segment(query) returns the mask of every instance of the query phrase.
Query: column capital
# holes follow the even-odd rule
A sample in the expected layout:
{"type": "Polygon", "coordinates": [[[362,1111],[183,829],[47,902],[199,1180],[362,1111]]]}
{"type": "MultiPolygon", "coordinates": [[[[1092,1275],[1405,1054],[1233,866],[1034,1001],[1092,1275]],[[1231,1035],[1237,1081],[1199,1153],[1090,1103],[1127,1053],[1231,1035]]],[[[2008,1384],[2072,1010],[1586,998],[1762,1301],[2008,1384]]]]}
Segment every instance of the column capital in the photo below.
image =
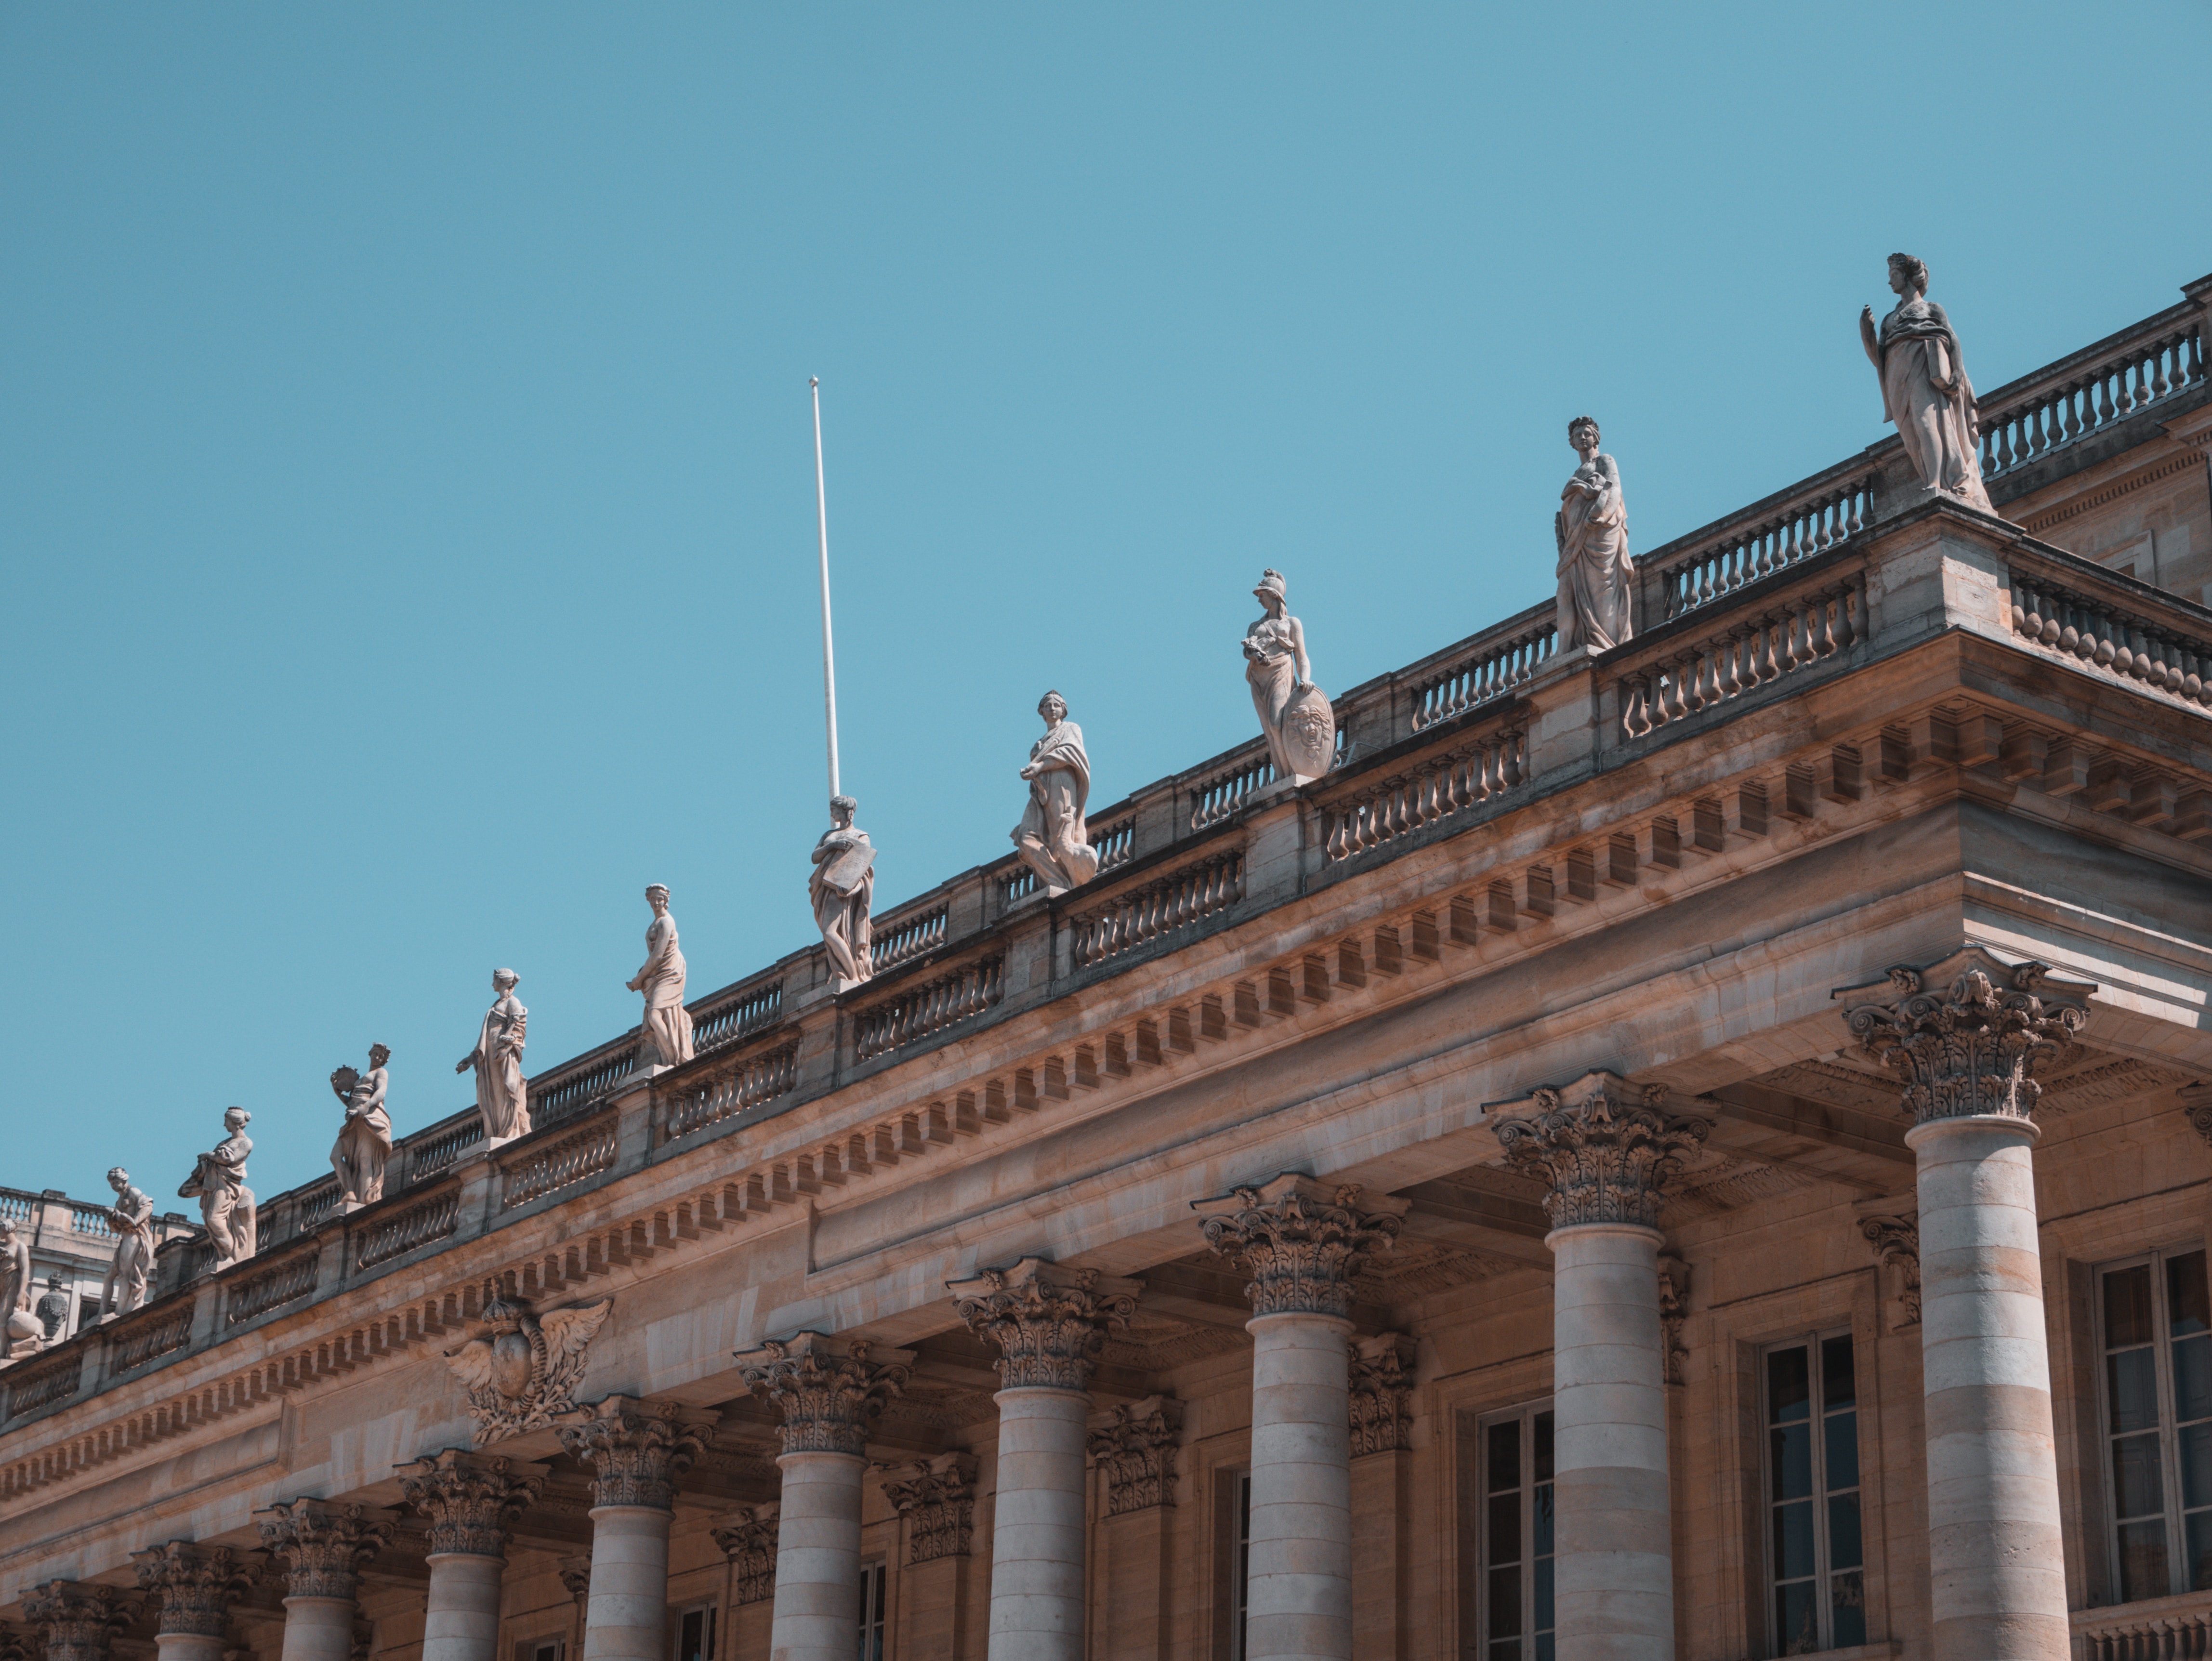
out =
{"type": "Polygon", "coordinates": [[[1328,1183],[1288,1172],[1259,1186],[1238,1188],[1227,1196],[1194,1202],[1207,1245],[1218,1256],[1243,1262],[1253,1278],[1244,1289],[1256,1316],[1302,1312],[1348,1319],[1352,1302],[1352,1282],[1364,1271],[1374,1250],[1392,1249],[1411,1202],[1387,1196],[1362,1202],[1360,1185],[1328,1183]]]}
{"type": "Polygon", "coordinates": [[[1917,1214],[1869,1216],[1861,1220],[1860,1231],[1872,1248],[1878,1265],[1897,1267],[1900,1275],[1901,1319],[1896,1323],[1899,1328],[1920,1323],[1922,1296],[1917,1214]]]}
{"type": "Polygon", "coordinates": [[[357,1571],[391,1542],[394,1524],[359,1504],[332,1506],[318,1500],[305,1498],[276,1505],[257,1516],[263,1544],[286,1566],[289,1596],[353,1600],[357,1593],[357,1571]]]}
{"type": "Polygon", "coordinates": [[[1485,1104],[1487,1110],[1534,1108],[1528,1116],[1498,1119],[1497,1138],[1512,1166],[1547,1183],[1544,1208],[1554,1230],[1587,1225],[1624,1225],[1656,1230],[1665,1180],[1681,1168],[1684,1157],[1704,1142],[1711,1126],[1701,1119],[1664,1116],[1665,1086],[1638,1085],[1599,1069],[1563,1087],[1540,1087],[1520,1101],[1485,1104]]]}
{"type": "Polygon", "coordinates": [[[911,1374],[914,1355],[906,1350],[878,1350],[870,1341],[805,1331],[785,1340],[770,1340],[757,1349],[735,1354],[741,1377],[751,1390],[768,1396],[781,1411],[783,1453],[825,1452],[864,1456],[867,1433],[886,1402],[902,1390],[911,1374]]]}
{"type": "Polygon", "coordinates": [[[1103,1278],[1097,1269],[1065,1267],[1031,1256],[1006,1269],[984,1269],[974,1278],[945,1284],[958,1314],[975,1335],[1001,1351],[995,1366],[1004,1389],[1054,1388],[1082,1392],[1087,1389],[1107,1333],[1127,1325],[1142,1284],[1129,1280],[1103,1278]]]}
{"type": "Polygon", "coordinates": [[[252,1568],[227,1547],[204,1548],[188,1541],[174,1540],[132,1555],[141,1590],[155,1592],[159,1599],[156,1634],[186,1634],[219,1638],[227,1635],[228,1607],[256,1579],[252,1568]]]}
{"type": "Polygon", "coordinates": [[[111,1635],[130,1624],[135,1615],[135,1599],[113,1587],[54,1579],[37,1585],[21,1597],[24,1616],[40,1628],[47,1661],[104,1661],[111,1635]]]}
{"type": "Polygon", "coordinates": [[[407,1501],[429,1520],[430,1555],[460,1554],[494,1558],[504,1557],[508,1523],[538,1496],[544,1482],[542,1470],[520,1470],[506,1457],[480,1455],[465,1450],[447,1449],[399,1469],[403,1493],[407,1501]]]}
{"type": "Polygon", "coordinates": [[[560,1581],[580,1611],[586,1604],[589,1589],[592,1560],[589,1553],[562,1557],[558,1561],[556,1571],[560,1581]]]}
{"type": "Polygon", "coordinates": [[[878,1466],[874,1469],[886,1498],[906,1524],[909,1566],[947,1557],[969,1554],[978,1459],[971,1453],[956,1450],[896,1466],[878,1466]]]}
{"type": "Polygon", "coordinates": [[[2097,985],[2057,978],[2039,961],[2009,965],[1980,946],[1969,946],[1927,968],[1893,967],[1882,983],[1838,989],[1831,996],[1846,1001],[1845,1020],[1863,1051],[1888,1067],[1903,1086],[1902,1110],[1917,1125],[1968,1116],[1997,1116],[2030,1122],[2041,1091],[2033,1074],[2070,1052],[2097,985]]]}
{"type": "Polygon", "coordinates": [[[781,1506],[776,1501],[747,1506],[711,1529],[712,1536],[730,1562],[735,1579],[735,1600],[739,1605],[767,1602],[774,1597],[781,1506]]]}
{"type": "Polygon", "coordinates": [[[1355,1340],[1349,1345],[1350,1451],[1353,1459],[1376,1453],[1408,1450],[1412,1423],[1409,1398],[1415,1383],[1416,1342],[1408,1334],[1388,1332],[1355,1340]]]}
{"type": "Polygon", "coordinates": [[[1174,1396],[1156,1394],[1092,1416],[1088,1427],[1087,1451],[1106,1487],[1109,1517],[1176,1506],[1176,1459],[1184,1404],[1174,1396]]]}
{"type": "Polygon", "coordinates": [[[595,1502],[598,1506],[625,1506],[672,1510],[675,1478],[692,1465],[705,1445],[705,1433],[713,1419],[678,1407],[617,1395],[574,1410],[556,1422],[556,1433],[568,1454],[593,1468],[595,1502]]]}

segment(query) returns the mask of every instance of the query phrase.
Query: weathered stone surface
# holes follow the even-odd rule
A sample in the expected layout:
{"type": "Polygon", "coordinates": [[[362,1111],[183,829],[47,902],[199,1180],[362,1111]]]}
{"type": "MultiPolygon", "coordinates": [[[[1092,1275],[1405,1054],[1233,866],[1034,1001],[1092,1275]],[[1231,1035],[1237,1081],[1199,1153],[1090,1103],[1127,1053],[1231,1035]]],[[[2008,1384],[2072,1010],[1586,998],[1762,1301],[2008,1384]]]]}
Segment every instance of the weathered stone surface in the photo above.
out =
{"type": "Polygon", "coordinates": [[[1133,1281],[1102,1278],[1096,1269],[1065,1268],[1032,1256],[1004,1269],[987,1269],[973,1279],[947,1284],[957,1312],[972,1331],[1000,1351],[996,1366],[1003,1389],[1046,1388],[1079,1391],[1088,1389],[1091,1376],[1109,1333],[1127,1327],[1140,1287],[1133,1281]]]}
{"type": "Polygon", "coordinates": [[[256,1518],[263,1542],[285,1572],[288,1596],[352,1600],[356,1595],[359,1571],[391,1542],[395,1527],[390,1519],[374,1516],[361,1504],[331,1506],[311,1499],[278,1504],[256,1518]]]}
{"type": "Polygon", "coordinates": [[[428,1520],[430,1552],[497,1558],[505,1555],[507,1527],[521,1511],[535,1500],[544,1488],[543,1475],[518,1469],[508,1458],[447,1449],[402,1469],[401,1487],[407,1502],[428,1520]]]}

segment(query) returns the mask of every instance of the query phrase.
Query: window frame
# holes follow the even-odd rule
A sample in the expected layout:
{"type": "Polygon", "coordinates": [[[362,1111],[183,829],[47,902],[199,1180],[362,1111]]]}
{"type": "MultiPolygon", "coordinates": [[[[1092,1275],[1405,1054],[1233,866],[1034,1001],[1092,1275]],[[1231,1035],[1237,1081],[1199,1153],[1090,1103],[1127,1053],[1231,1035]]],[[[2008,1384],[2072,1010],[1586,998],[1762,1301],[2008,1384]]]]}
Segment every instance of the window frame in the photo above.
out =
{"type": "Polygon", "coordinates": [[[1850,1492],[1859,1500],[1861,1555],[1859,1563],[1839,1572],[1860,1575],[1862,1608],[1870,1607],[1867,1542],[1870,1535],[1865,1430],[1867,1398],[1861,1373],[1865,1348],[1852,1323],[1842,1323],[1761,1344],[1757,1348],[1758,1448],[1761,1500],[1759,1519],[1759,1558],[1762,1567],[1760,1590],[1767,1653],[1778,1658],[1790,1653],[1780,1629],[1775,1594],[1781,1579],[1774,1544],[1774,1514],[1778,1504],[1771,1433],[1776,1427],[1771,1395],[1770,1356],[1789,1350],[1803,1349],[1807,1354],[1813,1504],[1814,1604],[1820,1629],[1820,1654],[1838,1648],[1833,1632],[1833,1567],[1830,1537],[1829,1503],[1838,1493],[1850,1492]],[[1859,1481],[1848,1491],[1828,1487],[1826,1421],[1831,1415],[1826,1400],[1822,1345],[1838,1338],[1850,1340],[1855,1446],[1859,1481]]]}
{"type": "MultiPolygon", "coordinates": [[[[1488,1661],[1494,1644],[1506,1640],[1489,1637],[1490,1596],[1490,1433],[1497,1425],[1516,1424],[1520,1433],[1520,1500],[1522,1629],[1518,1641],[1528,1661],[1540,1634],[1535,1627],[1534,1514],[1536,1488],[1534,1445],[1536,1420],[1544,1414],[1553,1415],[1554,1468],[1553,1479],[1555,1531],[1557,1483],[1556,1451],[1557,1423],[1553,1398],[1548,1396],[1476,1416],[1474,1553],[1474,1643],[1469,1646],[1476,1661],[1488,1661]]],[[[1551,1629],[1557,1651],[1556,1533],[1554,1538],[1554,1621],[1551,1629]]]]}
{"type": "Polygon", "coordinates": [[[1229,1534],[1231,1583],[1227,1589],[1229,1607],[1229,1661],[1246,1661],[1249,1642],[1250,1559],[1251,1471],[1248,1465],[1232,1470],[1229,1534]]]}
{"type": "Polygon", "coordinates": [[[2205,1257],[2208,1277],[2212,1277],[2212,1251],[2204,1244],[2187,1243],[2177,1246],[2158,1247],[2095,1263],[2092,1269],[2092,1321],[2099,1469],[2108,1584],[2118,1607],[2125,1607],[2118,1508],[2112,1448],[2120,1434],[2113,1429],[2109,1361],[2114,1348],[2108,1340],[2106,1275],[2137,1267],[2148,1268],[2151,1293],[2151,1346],[2159,1414],[2160,1470],[2166,1532],[2168,1588],[2152,1597],[2183,1595],[2190,1592],[2185,1500],[2180,1467],[2181,1427],[2174,1393],[2172,1322],[2166,1265],[2173,1260],[2194,1256],[2205,1257]]]}
{"type": "Polygon", "coordinates": [[[669,1607],[670,1661],[687,1661],[684,1651],[684,1623],[688,1617],[696,1614],[702,1615],[703,1641],[698,1661],[716,1661],[719,1639],[719,1606],[716,1599],[698,1597],[669,1607]]]}
{"type": "Polygon", "coordinates": [[[891,1643],[888,1555],[880,1555],[862,1559],[859,1566],[860,1583],[856,1590],[860,1601],[858,1612],[860,1647],[856,1661],[890,1661],[891,1643]],[[870,1616],[870,1596],[872,1591],[878,1614],[870,1616]],[[870,1645],[872,1636],[875,1642],[872,1652],[870,1645]]]}

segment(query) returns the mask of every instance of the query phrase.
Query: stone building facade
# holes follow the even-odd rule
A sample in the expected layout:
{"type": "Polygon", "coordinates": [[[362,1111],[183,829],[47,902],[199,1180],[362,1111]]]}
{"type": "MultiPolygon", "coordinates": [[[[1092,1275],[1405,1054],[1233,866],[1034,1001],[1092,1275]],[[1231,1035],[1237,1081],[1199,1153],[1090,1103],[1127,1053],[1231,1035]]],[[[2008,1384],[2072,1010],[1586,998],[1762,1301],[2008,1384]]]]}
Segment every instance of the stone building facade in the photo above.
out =
{"type": "MultiPolygon", "coordinates": [[[[73,1199],[59,1189],[34,1192],[0,1186],[0,1217],[13,1224],[28,1250],[33,1288],[31,1300],[49,1342],[56,1341],[99,1320],[101,1287],[116,1244],[107,1202],[73,1199]]],[[[153,1226],[158,1238],[185,1243],[196,1232],[184,1215],[172,1212],[155,1218],[153,1226]]]]}
{"type": "Polygon", "coordinates": [[[2212,1628],[2212,396],[2203,362],[2209,277],[2166,312],[1980,398],[1982,470],[1999,520],[1917,490],[1893,439],[1637,560],[1634,637],[1600,654],[1559,652],[1548,603],[1337,697],[1338,765],[1304,785],[1277,786],[1257,740],[1090,813],[1098,876],[1054,897],[1012,855],[877,918],[875,978],[839,991],[813,949],[692,1004],[696,1057],[646,1074],[632,1032],[532,1082],[532,1134],[487,1152],[465,1116],[409,1138],[379,1202],[345,1213],[324,1183],[265,1203],[258,1254],[217,1275],[189,1242],[166,1247],[150,1304],[0,1372],[0,1621],[25,1658],[292,1661],[1520,1661],[1668,1657],[2135,1658],[2203,1655],[2212,1628]]]}

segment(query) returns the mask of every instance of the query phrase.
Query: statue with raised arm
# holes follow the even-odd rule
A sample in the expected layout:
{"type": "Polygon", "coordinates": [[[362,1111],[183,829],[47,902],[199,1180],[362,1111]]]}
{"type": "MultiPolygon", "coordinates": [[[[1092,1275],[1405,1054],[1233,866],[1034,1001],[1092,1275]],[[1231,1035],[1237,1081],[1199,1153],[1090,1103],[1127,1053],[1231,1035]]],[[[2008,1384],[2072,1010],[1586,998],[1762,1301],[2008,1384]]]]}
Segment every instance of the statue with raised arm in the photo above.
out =
{"type": "Polygon", "coordinates": [[[1263,605],[1263,615],[1249,628],[1243,642],[1248,682],[1279,781],[1301,785],[1328,772],[1334,761],[1335,726],[1327,696],[1315,684],[1301,624],[1285,608],[1285,583],[1281,573],[1268,568],[1253,593],[1263,605]]]}
{"type": "Polygon", "coordinates": [[[241,1107],[231,1106],[223,1114],[226,1138],[212,1151],[198,1155],[192,1174],[178,1188],[179,1197],[199,1199],[203,1220],[215,1249],[214,1272],[219,1272],[255,1253],[257,1228],[255,1196],[246,1184],[246,1162],[253,1147],[244,1130],[252,1116],[241,1107]]]}
{"type": "Polygon", "coordinates": [[[35,1354],[42,1346],[47,1331],[32,1307],[32,1265],[27,1244],[12,1219],[0,1218],[0,1365],[35,1354]]]}
{"type": "Polygon", "coordinates": [[[1613,457],[1600,452],[1600,430],[1595,419],[1583,415],[1570,423],[1567,435],[1582,460],[1563,489],[1554,527],[1558,552],[1557,630],[1559,651],[1602,652],[1631,639],[1634,567],[1630,555],[1620,472],[1613,457]]]}
{"type": "Polygon", "coordinates": [[[695,1055],[693,1023],[684,1003],[687,965],[679,948],[678,929],[669,909],[670,890],[657,883],[644,891],[654,917],[647,933],[647,960],[627,985],[629,990],[643,993],[644,1007],[638,1065],[672,1067],[691,1060],[695,1055]]]}
{"type": "Polygon", "coordinates": [[[117,1197],[106,1216],[118,1240],[100,1293],[101,1319],[109,1319],[134,1311],[145,1302],[155,1243],[153,1226],[154,1206],[149,1196],[131,1184],[125,1169],[118,1166],[108,1171],[106,1179],[117,1197]]]}
{"type": "Polygon", "coordinates": [[[521,1062],[526,1035],[526,1009],[513,995],[520,978],[513,970],[501,967],[492,977],[496,998],[483,1019],[477,1047],[456,1065],[457,1073],[476,1068],[477,1106],[483,1123],[486,1148],[495,1147],[528,1133],[532,1128],[521,1062]]]}
{"type": "Polygon", "coordinates": [[[1035,871],[1048,896],[1061,894],[1093,879],[1098,868],[1098,855],[1089,844],[1085,814],[1090,785],[1090,772],[1080,727],[1067,718],[1067,706],[1057,691],[1048,691],[1037,707],[1047,730],[1034,745],[1020,776],[1030,783],[1030,800],[1020,824],[1010,833],[1024,860],[1035,871]]]}
{"type": "Polygon", "coordinates": [[[1974,392],[1966,371],[1960,344],[1942,306],[1926,299],[1929,271],[1923,262],[1906,253],[1893,253],[1888,259],[1888,283],[1899,302],[1876,326],[1870,307],[1863,307],[1860,322],[1863,346],[1878,374],[1883,393],[1885,418],[1893,423],[1923,490],[1948,496],[1983,513],[1996,514],[1983,482],[1978,459],[1978,421],[1974,392]]]}
{"type": "Polygon", "coordinates": [[[370,1046],[368,1071],[362,1074],[345,1065],[333,1071],[329,1082],[345,1109],[341,1130],[329,1156],[343,1198],[343,1209],[349,1211],[379,1201],[382,1197],[386,1164],[392,1150],[392,1127],[386,1106],[388,1048],[380,1043],[370,1046]]]}
{"type": "Polygon", "coordinates": [[[872,894],[872,864],[876,853],[866,834],[854,824],[858,802],[842,794],[830,800],[832,827],[820,837],[811,855],[813,867],[809,884],[810,900],[835,977],[849,983],[866,981],[872,975],[871,905],[872,894]]]}

